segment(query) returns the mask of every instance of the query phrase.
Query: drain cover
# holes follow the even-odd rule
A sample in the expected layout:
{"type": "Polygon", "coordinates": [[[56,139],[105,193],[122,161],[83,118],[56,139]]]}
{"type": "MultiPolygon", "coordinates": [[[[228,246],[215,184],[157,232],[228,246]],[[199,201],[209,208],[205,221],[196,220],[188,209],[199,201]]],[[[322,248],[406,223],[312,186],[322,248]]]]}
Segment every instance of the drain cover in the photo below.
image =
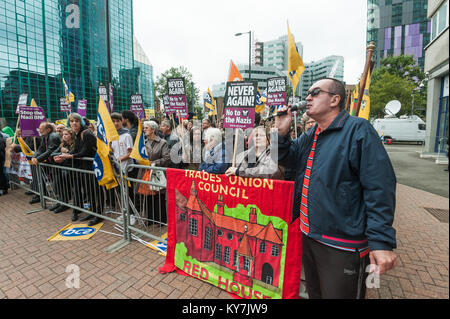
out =
{"type": "Polygon", "coordinates": [[[424,209],[436,218],[441,222],[445,223],[449,223],[449,211],[448,209],[444,209],[430,208],[424,207],[424,209]]]}

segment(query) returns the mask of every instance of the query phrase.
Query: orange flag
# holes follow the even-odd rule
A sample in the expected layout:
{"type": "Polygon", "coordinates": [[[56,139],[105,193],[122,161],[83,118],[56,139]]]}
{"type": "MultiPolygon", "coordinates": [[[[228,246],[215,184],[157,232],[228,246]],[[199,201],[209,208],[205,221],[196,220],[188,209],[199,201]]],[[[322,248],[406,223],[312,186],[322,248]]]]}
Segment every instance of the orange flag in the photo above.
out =
{"type": "Polygon", "coordinates": [[[232,60],[231,60],[229,72],[228,82],[237,81],[243,81],[242,75],[240,73],[238,69],[235,64],[234,64],[232,60]]]}

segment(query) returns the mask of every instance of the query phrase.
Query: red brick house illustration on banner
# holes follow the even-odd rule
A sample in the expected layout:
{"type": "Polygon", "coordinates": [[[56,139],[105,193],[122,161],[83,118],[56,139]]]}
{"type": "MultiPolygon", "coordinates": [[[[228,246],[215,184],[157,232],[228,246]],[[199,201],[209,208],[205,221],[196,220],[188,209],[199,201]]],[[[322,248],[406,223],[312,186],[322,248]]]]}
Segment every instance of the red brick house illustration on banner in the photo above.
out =
{"type": "Polygon", "coordinates": [[[201,262],[211,262],[233,271],[233,281],[251,287],[254,279],[278,288],[280,271],[281,254],[283,243],[282,229],[275,229],[271,221],[266,225],[259,225],[255,208],[249,208],[249,221],[238,219],[224,215],[224,203],[222,195],[218,195],[217,212],[211,212],[197,196],[195,181],[193,181],[188,199],[176,189],[176,215],[177,243],[184,243],[187,248],[187,254],[201,262]]]}

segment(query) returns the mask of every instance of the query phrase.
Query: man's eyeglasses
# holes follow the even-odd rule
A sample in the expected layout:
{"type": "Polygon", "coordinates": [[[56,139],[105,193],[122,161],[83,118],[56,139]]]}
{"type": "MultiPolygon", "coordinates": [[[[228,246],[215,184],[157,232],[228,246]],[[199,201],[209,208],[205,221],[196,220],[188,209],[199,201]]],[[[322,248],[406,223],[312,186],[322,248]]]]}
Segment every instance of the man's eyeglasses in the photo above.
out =
{"type": "Polygon", "coordinates": [[[320,88],[316,88],[312,90],[307,92],[307,96],[310,95],[313,97],[318,95],[319,94],[321,93],[319,92],[323,92],[333,95],[339,95],[336,93],[323,90],[320,88]]]}

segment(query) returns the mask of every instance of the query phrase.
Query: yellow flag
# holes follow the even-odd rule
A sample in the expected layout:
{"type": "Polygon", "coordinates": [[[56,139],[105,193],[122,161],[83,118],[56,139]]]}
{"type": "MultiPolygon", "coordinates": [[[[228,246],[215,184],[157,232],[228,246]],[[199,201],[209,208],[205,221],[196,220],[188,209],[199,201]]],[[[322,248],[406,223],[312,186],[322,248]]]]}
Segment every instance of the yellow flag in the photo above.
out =
{"type": "Polygon", "coordinates": [[[370,111],[370,98],[369,94],[370,80],[371,74],[369,69],[367,76],[364,90],[360,108],[358,116],[367,120],[369,119],[370,111]]]}
{"type": "Polygon", "coordinates": [[[360,84],[358,81],[358,83],[354,88],[352,91],[350,105],[349,114],[353,116],[355,116],[355,109],[359,95],[359,90],[360,84]]]}
{"type": "Polygon", "coordinates": [[[34,153],[31,149],[25,142],[21,137],[17,137],[17,139],[19,143],[21,150],[25,155],[29,164],[31,164],[31,158],[33,157],[34,153]]]}
{"type": "Polygon", "coordinates": [[[293,89],[294,95],[299,82],[301,74],[304,72],[305,68],[304,64],[296,46],[294,38],[291,33],[288,24],[288,73],[293,89]]]}
{"type": "Polygon", "coordinates": [[[132,158],[138,161],[140,165],[145,165],[150,166],[150,162],[148,158],[148,156],[145,145],[144,136],[142,129],[141,121],[139,121],[139,123],[137,135],[134,144],[132,152],[130,154],[130,158],[132,158]]]}
{"type": "Polygon", "coordinates": [[[34,107],[38,107],[37,103],[35,101],[33,97],[31,101],[31,106],[34,107]]]}
{"type": "Polygon", "coordinates": [[[97,116],[97,153],[94,158],[93,164],[94,172],[100,186],[106,186],[106,189],[110,189],[119,185],[118,184],[114,174],[111,162],[109,158],[110,148],[110,142],[114,140],[118,140],[119,136],[112,121],[109,113],[103,100],[100,97],[97,116]]]}

